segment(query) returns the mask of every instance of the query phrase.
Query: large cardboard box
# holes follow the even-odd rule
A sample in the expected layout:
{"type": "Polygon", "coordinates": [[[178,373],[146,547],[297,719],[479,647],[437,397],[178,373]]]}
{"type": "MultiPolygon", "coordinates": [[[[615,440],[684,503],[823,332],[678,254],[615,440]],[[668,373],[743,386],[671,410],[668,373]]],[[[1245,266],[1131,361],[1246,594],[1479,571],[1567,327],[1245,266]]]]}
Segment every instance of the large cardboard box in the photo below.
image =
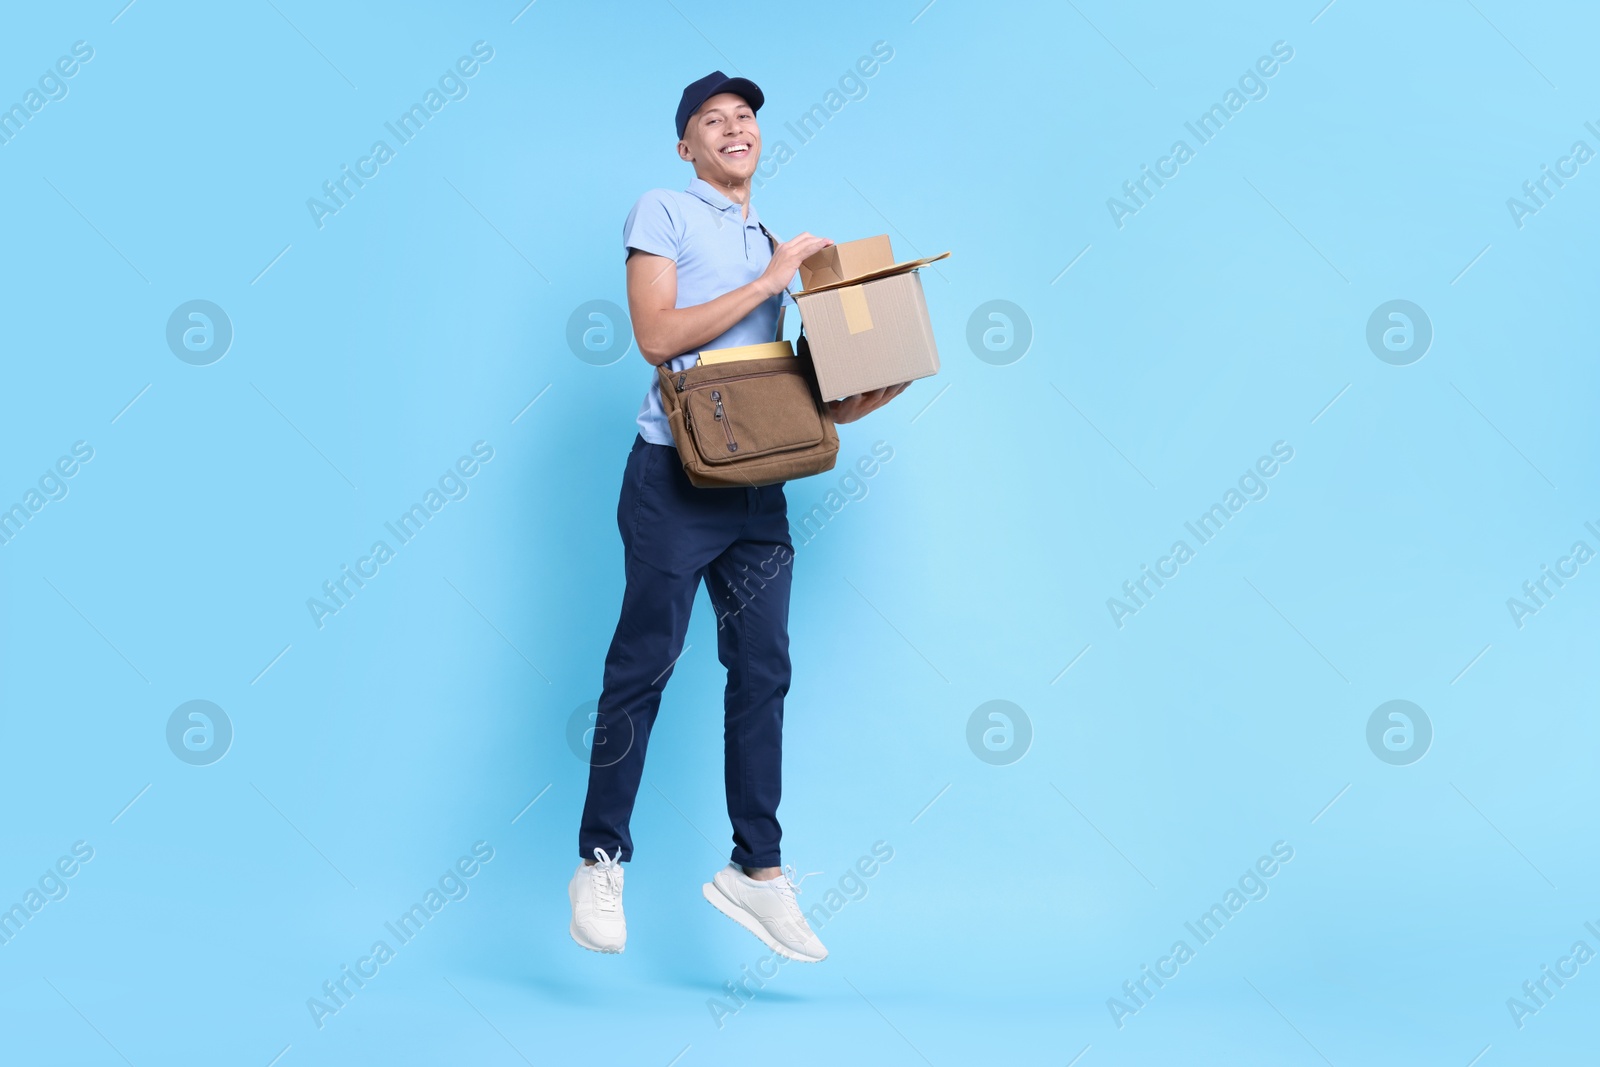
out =
{"type": "Polygon", "coordinates": [[[896,263],[887,234],[827,247],[799,264],[803,289],[793,295],[802,318],[822,398],[832,400],[937,374],[940,361],[917,268],[950,256],[948,251],[936,256],[896,263]]]}

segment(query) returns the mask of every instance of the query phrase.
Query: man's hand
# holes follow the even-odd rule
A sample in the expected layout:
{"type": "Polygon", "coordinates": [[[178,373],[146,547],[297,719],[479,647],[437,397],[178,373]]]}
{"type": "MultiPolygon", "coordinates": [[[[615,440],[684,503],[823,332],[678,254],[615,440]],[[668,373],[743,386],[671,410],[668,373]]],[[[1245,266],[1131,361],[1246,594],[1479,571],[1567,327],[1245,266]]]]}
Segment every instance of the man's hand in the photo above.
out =
{"type": "Polygon", "coordinates": [[[837,424],[853,422],[881,407],[905,390],[910,383],[906,382],[836,400],[826,402],[831,419],[837,424]]]}
{"type": "Polygon", "coordinates": [[[777,295],[785,290],[792,280],[801,262],[822,249],[835,243],[830,239],[814,236],[807,233],[802,233],[790,240],[781,242],[775,248],[771,259],[760,280],[766,287],[770,296],[777,295]]]}

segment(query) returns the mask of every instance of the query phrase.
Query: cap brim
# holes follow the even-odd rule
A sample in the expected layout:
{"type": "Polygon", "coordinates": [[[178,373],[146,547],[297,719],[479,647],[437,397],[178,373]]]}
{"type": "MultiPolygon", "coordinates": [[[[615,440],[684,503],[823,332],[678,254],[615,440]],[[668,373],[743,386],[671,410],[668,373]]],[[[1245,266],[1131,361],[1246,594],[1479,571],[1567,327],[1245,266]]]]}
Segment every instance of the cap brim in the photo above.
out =
{"type": "Polygon", "coordinates": [[[734,93],[744,98],[751,106],[753,110],[758,110],[764,105],[764,95],[762,91],[754,82],[742,77],[735,77],[727,80],[715,88],[707,95],[706,99],[721,93],[734,93]]]}

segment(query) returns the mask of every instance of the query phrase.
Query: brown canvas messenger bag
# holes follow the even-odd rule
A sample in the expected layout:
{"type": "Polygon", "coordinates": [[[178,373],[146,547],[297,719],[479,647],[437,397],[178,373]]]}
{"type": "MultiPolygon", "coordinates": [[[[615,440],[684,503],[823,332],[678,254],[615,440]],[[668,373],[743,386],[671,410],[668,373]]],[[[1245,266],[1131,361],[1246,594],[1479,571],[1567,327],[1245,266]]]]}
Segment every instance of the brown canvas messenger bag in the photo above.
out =
{"type": "MultiPolygon", "coordinates": [[[[825,472],[834,468],[839,447],[838,433],[820,394],[803,326],[794,355],[727,361],[672,371],[666,363],[657,366],[662,406],[687,477],[697,487],[756,487],[825,472]]],[[[777,239],[767,233],[775,248],[777,239]]],[[[781,340],[782,319],[777,331],[781,340]]]]}
{"type": "Polygon", "coordinates": [[[834,468],[839,447],[838,434],[816,386],[808,345],[802,333],[796,355],[729,361],[673,372],[665,365],[658,366],[662,404],[686,475],[696,487],[762,486],[824,472],[834,468]]]}

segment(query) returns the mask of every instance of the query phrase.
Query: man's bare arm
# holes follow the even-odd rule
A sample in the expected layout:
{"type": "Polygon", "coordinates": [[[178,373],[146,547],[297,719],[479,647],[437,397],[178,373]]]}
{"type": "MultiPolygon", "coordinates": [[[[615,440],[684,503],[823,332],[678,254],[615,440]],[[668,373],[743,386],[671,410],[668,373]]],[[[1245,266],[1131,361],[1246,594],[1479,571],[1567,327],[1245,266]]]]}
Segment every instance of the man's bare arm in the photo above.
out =
{"type": "Polygon", "coordinates": [[[659,365],[682,353],[693,351],[719,337],[761,304],[786,288],[801,261],[832,242],[828,239],[802,234],[778,246],[765,272],[755,280],[702,304],[677,309],[676,265],[673,260],[636,250],[631,250],[626,265],[629,313],[640,352],[651,365],[659,365]]]}

